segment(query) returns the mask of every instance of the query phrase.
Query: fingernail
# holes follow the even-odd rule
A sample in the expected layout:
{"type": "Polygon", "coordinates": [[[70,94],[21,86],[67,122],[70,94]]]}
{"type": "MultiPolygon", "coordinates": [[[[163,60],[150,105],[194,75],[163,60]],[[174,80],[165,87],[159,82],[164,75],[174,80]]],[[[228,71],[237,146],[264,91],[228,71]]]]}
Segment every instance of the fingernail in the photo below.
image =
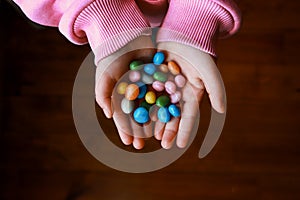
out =
{"type": "Polygon", "coordinates": [[[162,140],[161,145],[164,149],[170,149],[171,147],[170,143],[166,142],[167,141],[163,141],[162,140]]]}
{"type": "Polygon", "coordinates": [[[225,107],[224,103],[221,103],[221,104],[217,106],[216,111],[219,113],[223,114],[225,111],[225,107]]]}
{"type": "Polygon", "coordinates": [[[185,148],[187,144],[185,143],[187,142],[178,142],[177,140],[177,146],[180,148],[185,148]]]}
{"type": "Polygon", "coordinates": [[[103,109],[104,113],[107,118],[111,118],[109,111],[105,109],[103,109]]]}
{"type": "Polygon", "coordinates": [[[131,145],[132,144],[132,140],[128,138],[124,139],[122,139],[123,144],[129,146],[127,145],[131,145]]]}
{"type": "Polygon", "coordinates": [[[144,143],[142,141],[134,140],[133,143],[134,148],[138,150],[142,149],[144,147],[144,143]]]}
{"type": "Polygon", "coordinates": [[[160,134],[156,134],[154,135],[157,140],[162,140],[162,136],[160,134]]]}

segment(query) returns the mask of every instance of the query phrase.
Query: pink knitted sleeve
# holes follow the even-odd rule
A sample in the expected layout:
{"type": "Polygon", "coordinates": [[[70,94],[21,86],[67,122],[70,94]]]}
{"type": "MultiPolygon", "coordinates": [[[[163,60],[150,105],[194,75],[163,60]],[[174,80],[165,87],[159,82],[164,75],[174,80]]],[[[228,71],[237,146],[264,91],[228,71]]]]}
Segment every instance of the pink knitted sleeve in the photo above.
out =
{"type": "Polygon", "coordinates": [[[170,0],[169,9],[157,37],[158,42],[174,41],[191,46],[215,56],[216,56],[215,47],[215,42],[217,38],[222,38],[227,37],[235,33],[239,29],[241,20],[241,14],[236,4],[231,0],[170,0]]]}
{"type": "Polygon", "coordinates": [[[95,62],[97,63],[101,59],[116,51],[125,45],[130,41],[142,35],[149,35],[151,31],[150,25],[147,19],[145,18],[134,0],[37,0],[33,1],[27,0],[14,0],[21,8],[26,15],[32,20],[40,24],[50,26],[58,26],[60,31],[72,42],[76,44],[82,44],[89,43],[95,55],[95,62]]]}

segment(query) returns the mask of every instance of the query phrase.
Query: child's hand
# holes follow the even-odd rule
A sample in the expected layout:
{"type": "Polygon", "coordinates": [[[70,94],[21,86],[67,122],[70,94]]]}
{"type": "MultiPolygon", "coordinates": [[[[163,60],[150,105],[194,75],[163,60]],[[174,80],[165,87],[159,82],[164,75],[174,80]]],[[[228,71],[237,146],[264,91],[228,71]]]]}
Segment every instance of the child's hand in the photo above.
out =
{"type": "Polygon", "coordinates": [[[133,144],[136,149],[141,149],[144,145],[144,138],[152,136],[152,126],[150,125],[142,127],[139,126],[134,122],[129,119],[128,115],[124,114],[120,108],[120,106],[114,106],[112,109],[112,105],[120,105],[120,102],[117,102],[117,100],[112,98],[113,90],[115,86],[118,81],[129,69],[129,65],[132,60],[140,59],[142,60],[146,58],[151,59],[155,52],[150,36],[142,36],[127,44],[127,45],[118,51],[106,58],[100,61],[97,66],[96,77],[96,83],[95,88],[96,100],[99,105],[103,110],[106,117],[113,119],[117,128],[121,139],[124,144],[127,145],[133,144]]]}
{"type": "Polygon", "coordinates": [[[162,147],[167,149],[172,147],[172,146],[177,134],[177,141],[176,139],[177,146],[182,148],[186,146],[195,121],[195,118],[199,109],[199,103],[203,96],[205,88],[208,93],[212,106],[218,113],[225,113],[225,96],[223,83],[215,63],[210,55],[192,47],[173,42],[163,42],[158,45],[158,49],[165,52],[167,60],[173,60],[177,62],[181,68],[182,72],[186,77],[188,81],[187,86],[183,89],[183,93],[182,97],[183,103],[181,118],[173,118],[169,123],[165,124],[158,122],[156,123],[154,135],[155,135],[156,139],[161,140],[162,147]]]}
{"type": "MultiPolygon", "coordinates": [[[[167,60],[173,60],[177,62],[181,68],[188,81],[186,86],[182,90],[182,96],[183,104],[181,118],[174,118],[166,124],[156,121],[154,133],[156,139],[161,140],[161,144],[163,148],[167,149],[171,148],[177,135],[177,146],[182,148],[186,146],[195,121],[195,118],[199,109],[199,103],[203,96],[205,89],[208,93],[213,108],[217,111],[221,113],[225,112],[225,98],[224,89],[219,72],[211,56],[208,54],[191,47],[173,42],[166,42],[158,44],[158,49],[165,52],[167,60]]],[[[113,89],[118,81],[128,70],[129,63],[133,60],[144,59],[151,59],[156,50],[152,46],[151,38],[146,36],[142,36],[127,45],[119,51],[101,61],[97,67],[95,92],[97,102],[108,118],[113,118],[122,141],[126,145],[132,144],[137,149],[141,149],[144,145],[144,138],[152,136],[152,127],[151,123],[142,127],[137,125],[127,115],[123,113],[119,106],[112,107],[112,105],[121,105],[116,99],[112,99],[113,89]],[[129,51],[139,48],[135,48],[140,46],[141,50],[129,51]]]]}

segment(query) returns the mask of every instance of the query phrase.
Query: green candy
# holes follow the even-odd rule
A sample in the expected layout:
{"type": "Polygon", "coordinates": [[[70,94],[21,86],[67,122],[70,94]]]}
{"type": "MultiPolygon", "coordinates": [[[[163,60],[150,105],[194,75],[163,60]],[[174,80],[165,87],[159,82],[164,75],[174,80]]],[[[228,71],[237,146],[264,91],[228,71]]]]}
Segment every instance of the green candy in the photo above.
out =
{"type": "Polygon", "coordinates": [[[161,72],[155,72],[153,76],[154,78],[155,79],[162,82],[166,82],[167,80],[167,75],[161,72]]]}
{"type": "Polygon", "coordinates": [[[143,62],[141,61],[136,60],[136,61],[131,62],[130,65],[130,69],[133,70],[141,70],[143,67],[143,62]]]}
{"type": "Polygon", "coordinates": [[[156,105],[160,107],[164,107],[168,105],[170,102],[170,98],[167,96],[163,95],[163,96],[158,97],[156,101],[156,105]]]}
{"type": "Polygon", "coordinates": [[[140,107],[144,107],[145,108],[149,111],[149,109],[150,109],[152,105],[146,102],[147,101],[142,101],[144,102],[141,102],[140,107]]]}

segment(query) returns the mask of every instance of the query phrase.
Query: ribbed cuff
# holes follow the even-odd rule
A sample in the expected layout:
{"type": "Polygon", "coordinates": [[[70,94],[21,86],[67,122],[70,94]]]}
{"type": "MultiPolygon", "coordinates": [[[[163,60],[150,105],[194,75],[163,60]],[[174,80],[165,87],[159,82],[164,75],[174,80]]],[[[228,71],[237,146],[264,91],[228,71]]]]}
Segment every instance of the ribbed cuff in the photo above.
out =
{"type": "Polygon", "coordinates": [[[89,5],[81,6],[81,10],[77,8],[76,11],[70,14],[65,14],[68,16],[72,15],[73,19],[69,19],[62,20],[62,25],[60,28],[65,31],[65,35],[73,42],[77,44],[83,44],[87,42],[89,43],[95,55],[95,62],[96,62],[113,53],[124,46],[132,40],[142,35],[151,35],[151,29],[149,24],[144,17],[136,4],[134,0],[94,0],[89,5]]]}
{"type": "MultiPolygon", "coordinates": [[[[162,42],[173,41],[194,47],[212,55],[216,57],[215,46],[215,42],[218,37],[226,37],[234,33],[238,29],[240,16],[237,10],[237,14],[233,14],[220,4],[210,0],[171,0],[170,2],[169,9],[157,37],[157,42],[162,42]]],[[[234,13],[236,9],[232,9],[234,13]]]]}

